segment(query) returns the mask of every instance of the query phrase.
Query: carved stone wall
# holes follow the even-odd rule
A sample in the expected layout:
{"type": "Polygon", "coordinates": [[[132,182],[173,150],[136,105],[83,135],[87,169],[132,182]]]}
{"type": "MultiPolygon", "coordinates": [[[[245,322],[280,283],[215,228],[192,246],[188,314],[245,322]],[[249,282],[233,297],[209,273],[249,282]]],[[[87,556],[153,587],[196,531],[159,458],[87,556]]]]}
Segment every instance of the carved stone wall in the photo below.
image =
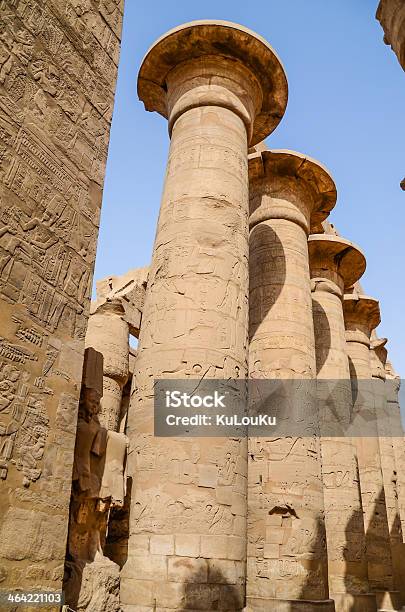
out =
{"type": "Polygon", "coordinates": [[[98,225],[119,55],[123,0],[0,0],[0,404],[0,587],[23,587],[60,588],[63,574],[75,436],[85,335],[98,229],[98,225]]]}

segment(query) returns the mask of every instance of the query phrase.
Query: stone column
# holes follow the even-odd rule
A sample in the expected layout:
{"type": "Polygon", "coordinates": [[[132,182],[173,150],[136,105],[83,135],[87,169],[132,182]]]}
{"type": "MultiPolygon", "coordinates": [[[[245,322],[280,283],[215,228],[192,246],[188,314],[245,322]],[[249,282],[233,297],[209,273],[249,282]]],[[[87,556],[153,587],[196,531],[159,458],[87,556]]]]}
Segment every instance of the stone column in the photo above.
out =
{"type": "Polygon", "coordinates": [[[366,554],[370,587],[376,596],[378,610],[394,610],[399,608],[398,594],[394,592],[392,561],[385,495],[378,435],[377,421],[370,355],[371,334],[380,322],[379,302],[373,298],[353,293],[344,296],[344,312],[347,347],[354,400],[353,412],[354,422],[364,423],[365,435],[356,438],[357,451],[366,538],[366,554]]]}
{"type": "Polygon", "coordinates": [[[140,69],[137,92],[148,110],[156,110],[168,118],[171,144],[155,244],[147,287],[130,410],[129,431],[134,482],[128,557],[121,582],[121,600],[124,611],[160,609],[240,610],[244,607],[247,451],[246,439],[166,439],[153,437],[153,400],[155,378],[245,378],[247,374],[248,263],[248,193],[247,148],[266,137],[280,121],[286,104],[287,84],[281,64],[267,42],[240,26],[224,22],[196,22],[179,27],[163,36],[148,53],[140,69]]]}
{"type": "Polygon", "coordinates": [[[389,382],[387,393],[387,398],[388,410],[390,414],[391,426],[391,434],[393,442],[397,480],[397,488],[399,515],[402,528],[403,540],[405,544],[405,440],[402,423],[399,401],[399,392],[401,384],[401,379],[392,366],[391,362],[387,361],[385,365],[386,377],[389,382]]]}
{"type": "Polygon", "coordinates": [[[101,409],[99,416],[100,424],[108,430],[118,431],[121,411],[122,390],[128,378],[129,372],[129,326],[125,318],[125,312],[121,303],[118,299],[106,303],[90,316],[85,342],[87,347],[92,347],[103,355],[103,393],[100,404],[101,409]]]}
{"type": "Polygon", "coordinates": [[[250,610],[283,612],[294,610],[334,610],[333,602],[328,599],[327,559],[325,540],[324,508],[319,439],[316,435],[316,403],[310,381],[316,377],[315,350],[307,240],[311,223],[318,225],[336,203],[336,188],[328,172],[317,162],[291,151],[263,151],[249,156],[250,192],[250,329],[249,374],[252,379],[290,379],[290,392],[296,379],[308,379],[287,410],[292,433],[297,419],[303,419],[303,437],[296,433],[278,438],[254,438],[249,440],[248,553],[248,602],[250,610]],[[300,415],[299,394],[307,405],[306,416],[300,415]]]}
{"type": "Polygon", "coordinates": [[[387,376],[385,367],[387,360],[386,338],[376,338],[371,341],[370,352],[374,394],[377,416],[377,423],[385,497],[389,533],[391,548],[394,588],[401,593],[402,602],[405,606],[405,587],[404,583],[405,559],[405,547],[403,543],[403,536],[400,515],[399,496],[396,457],[394,447],[395,435],[396,415],[392,413],[392,405],[388,400],[390,392],[391,381],[386,382],[387,376]]]}
{"type": "Polygon", "coordinates": [[[367,563],[365,557],[365,535],[355,447],[353,440],[346,435],[350,425],[352,400],[349,365],[346,349],[345,330],[342,302],[345,288],[351,287],[364,273],[366,261],[362,252],[350,242],[336,235],[321,234],[309,236],[310,267],[312,280],[312,298],[318,382],[317,391],[323,436],[321,440],[322,466],[328,558],[328,568],[330,596],[334,599],[337,612],[373,612],[375,608],[375,597],[369,591],[367,563]]]}
{"type": "Polygon", "coordinates": [[[96,282],[97,298],[91,305],[90,316],[85,341],[86,348],[92,347],[103,355],[104,364],[103,383],[103,395],[100,402],[101,410],[99,417],[101,425],[110,430],[117,431],[125,431],[127,410],[122,404],[123,387],[127,384],[129,376],[130,334],[138,339],[147,282],[148,268],[142,268],[129,270],[126,274],[118,276],[110,276],[96,282]]]}

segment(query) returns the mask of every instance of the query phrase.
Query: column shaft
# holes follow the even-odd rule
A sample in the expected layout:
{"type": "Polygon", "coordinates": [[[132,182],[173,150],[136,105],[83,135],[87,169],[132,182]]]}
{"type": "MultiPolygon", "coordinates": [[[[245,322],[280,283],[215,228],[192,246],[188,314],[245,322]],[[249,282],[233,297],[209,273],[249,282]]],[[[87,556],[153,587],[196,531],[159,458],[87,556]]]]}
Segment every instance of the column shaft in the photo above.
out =
{"type": "Polygon", "coordinates": [[[390,381],[386,381],[385,365],[387,354],[385,347],[386,339],[372,341],[370,354],[372,367],[373,385],[376,410],[382,473],[383,481],[392,561],[393,583],[395,591],[401,592],[402,605],[405,604],[405,587],[403,578],[405,567],[405,547],[403,543],[403,536],[400,515],[397,480],[397,468],[394,447],[393,426],[395,422],[395,415],[391,415],[391,406],[388,400],[390,393],[390,381]]]}
{"type": "Polygon", "coordinates": [[[314,193],[303,177],[292,179],[290,163],[295,164],[300,154],[265,151],[262,155],[263,169],[260,176],[252,175],[250,187],[250,329],[249,372],[252,379],[287,379],[286,391],[289,396],[285,408],[285,414],[293,432],[297,420],[303,419],[303,437],[297,435],[249,439],[248,552],[247,598],[249,610],[282,612],[293,610],[334,610],[333,602],[328,599],[327,562],[325,539],[324,509],[319,440],[315,433],[315,416],[316,404],[309,381],[315,377],[316,369],[307,238],[311,214],[316,207],[314,193]],[[299,399],[293,392],[298,388],[294,380],[307,379],[309,384],[301,387],[299,399]],[[305,414],[300,412],[305,402],[305,414]]]}
{"type": "Polygon", "coordinates": [[[365,558],[365,535],[355,447],[352,439],[347,435],[351,418],[352,398],[349,365],[346,349],[345,328],[342,300],[345,285],[350,286],[360,278],[365,268],[365,258],[359,249],[350,242],[338,236],[325,234],[316,234],[309,237],[310,264],[312,281],[312,298],[317,368],[317,393],[322,436],[321,444],[328,560],[328,571],[330,596],[334,599],[337,612],[375,612],[375,597],[369,594],[367,566],[365,558]]]}
{"type": "Polygon", "coordinates": [[[129,374],[129,326],[125,320],[123,310],[119,303],[109,303],[90,316],[85,341],[86,348],[92,347],[103,355],[103,396],[100,403],[101,407],[99,418],[101,425],[110,430],[118,432],[121,409],[122,391],[129,374]]]}
{"type": "Polygon", "coordinates": [[[378,610],[398,610],[398,594],[394,592],[392,560],[386,504],[377,425],[376,403],[370,358],[370,340],[371,330],[375,328],[379,321],[378,303],[370,298],[350,296],[344,297],[347,349],[349,360],[354,400],[354,416],[365,414],[367,423],[367,432],[364,436],[355,438],[357,450],[366,540],[366,554],[370,589],[375,593],[378,610]]]}
{"type": "Polygon", "coordinates": [[[197,601],[209,611],[219,599],[222,610],[228,596],[234,597],[235,611],[243,608],[244,580],[247,451],[245,441],[197,439],[190,442],[152,437],[154,380],[158,378],[232,378],[246,375],[247,341],[247,135],[243,121],[231,110],[212,106],[188,110],[176,122],[173,128],[168,167],[146,296],[135,373],[136,384],[131,401],[130,428],[136,477],[133,491],[128,561],[124,571],[122,603],[150,605],[155,601],[164,609],[176,609],[184,603],[197,607],[197,601]],[[221,485],[227,485],[228,499],[219,499],[221,485]],[[220,475],[227,471],[226,484],[220,475]],[[144,548],[139,556],[141,541],[144,548]]]}

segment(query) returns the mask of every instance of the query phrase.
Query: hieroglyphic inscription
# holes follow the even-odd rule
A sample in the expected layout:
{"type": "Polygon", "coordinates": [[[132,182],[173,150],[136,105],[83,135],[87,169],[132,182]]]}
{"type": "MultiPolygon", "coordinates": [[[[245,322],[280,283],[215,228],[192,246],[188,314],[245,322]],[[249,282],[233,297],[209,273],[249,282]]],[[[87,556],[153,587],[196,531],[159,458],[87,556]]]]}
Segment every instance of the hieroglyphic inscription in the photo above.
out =
{"type": "Polygon", "coordinates": [[[17,470],[22,471],[22,482],[25,487],[29,487],[31,482],[37,481],[41,474],[41,469],[40,465],[42,460],[49,427],[49,418],[47,408],[47,395],[53,395],[53,391],[40,388],[36,385],[36,378],[24,367],[28,361],[36,362],[35,367],[41,367],[41,360],[42,354],[38,355],[36,349],[41,346],[46,338],[39,330],[33,327],[28,328],[20,318],[12,317],[16,328],[14,335],[33,345],[31,350],[22,344],[12,343],[0,338],[0,407],[0,476],[4,481],[7,477],[10,464],[16,465],[17,470]]]}
{"type": "Polygon", "coordinates": [[[1,586],[40,586],[58,588],[61,583],[68,517],[75,434],[83,354],[109,136],[119,53],[123,0],[0,0],[0,434],[0,489],[0,542],[0,574],[4,579],[1,586]],[[8,526],[17,511],[20,518],[17,539],[8,526]],[[23,563],[29,558],[34,564],[27,570],[23,563]],[[42,552],[35,557],[35,547],[42,552]]]}

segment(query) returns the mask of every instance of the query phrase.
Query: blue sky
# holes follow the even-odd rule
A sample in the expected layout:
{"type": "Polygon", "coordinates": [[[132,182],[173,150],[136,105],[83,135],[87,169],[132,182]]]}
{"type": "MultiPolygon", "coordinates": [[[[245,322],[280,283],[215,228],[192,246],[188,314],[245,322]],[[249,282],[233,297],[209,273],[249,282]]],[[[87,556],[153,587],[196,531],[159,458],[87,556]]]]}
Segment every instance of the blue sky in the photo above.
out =
{"type": "Polygon", "coordinates": [[[405,193],[400,190],[399,183],[405,175],[405,75],[391,50],[383,44],[383,32],[375,17],[378,0],[245,0],[163,1],[142,3],[135,0],[126,0],[121,58],[105,184],[95,278],[122,273],[132,268],[148,265],[151,255],[169,144],[166,120],[155,113],[147,113],[136,95],[137,74],[144,54],[156,39],[174,26],[196,19],[223,19],[243,24],[265,37],[275,49],[283,62],[289,82],[289,103],[283,121],[266,142],[270,148],[292,149],[314,157],[326,165],[334,177],[338,190],[338,202],[330,218],[344,237],[360,245],[367,255],[367,270],[362,281],[366,293],[381,300],[382,320],[378,333],[389,338],[389,356],[401,376],[405,378],[405,320],[405,193]]]}

